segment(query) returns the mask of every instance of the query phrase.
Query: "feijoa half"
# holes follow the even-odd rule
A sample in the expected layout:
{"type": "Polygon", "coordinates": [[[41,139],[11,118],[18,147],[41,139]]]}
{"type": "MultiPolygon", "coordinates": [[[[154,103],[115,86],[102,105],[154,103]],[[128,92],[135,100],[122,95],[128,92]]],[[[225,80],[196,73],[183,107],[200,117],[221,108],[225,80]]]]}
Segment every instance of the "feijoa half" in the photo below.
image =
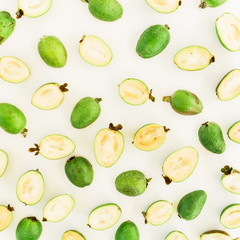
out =
{"type": "Polygon", "coordinates": [[[202,235],[201,233],[200,240],[210,240],[214,239],[215,240],[233,240],[230,236],[229,234],[224,231],[220,230],[213,230],[205,232],[202,235]]]}
{"type": "Polygon", "coordinates": [[[230,229],[239,228],[240,226],[240,204],[231,204],[224,208],[220,216],[220,221],[223,226],[230,229]]]}
{"type": "Polygon", "coordinates": [[[165,240],[188,240],[187,236],[182,232],[180,231],[176,231],[176,230],[171,232],[166,236],[165,240]]]}
{"type": "Polygon", "coordinates": [[[69,230],[65,232],[62,237],[62,240],[86,240],[86,239],[83,234],[75,230],[69,230]]]}
{"type": "Polygon", "coordinates": [[[121,215],[122,212],[120,207],[117,204],[113,203],[109,203],[107,204],[101,205],[92,210],[90,214],[89,215],[88,222],[88,226],[93,229],[98,230],[104,230],[109,228],[116,224],[119,219],[120,219],[121,215]]]}
{"type": "Polygon", "coordinates": [[[201,0],[201,4],[198,6],[203,9],[207,7],[214,8],[220,6],[226,2],[228,0],[201,0]]]}
{"type": "Polygon", "coordinates": [[[35,152],[35,155],[38,155],[39,153],[44,157],[51,160],[55,160],[63,158],[69,155],[74,152],[75,148],[75,144],[72,140],[67,137],[63,135],[53,134],[54,135],[49,135],[43,138],[39,145],[34,143],[35,147],[29,149],[29,152],[35,152]]]}
{"type": "Polygon", "coordinates": [[[116,232],[115,236],[115,240],[126,240],[124,239],[131,240],[139,240],[140,238],[140,236],[139,231],[135,223],[129,220],[124,222],[119,226],[119,227],[116,232]]]}
{"type": "Polygon", "coordinates": [[[156,100],[155,99],[152,95],[152,90],[149,91],[148,88],[144,82],[140,80],[132,78],[130,78],[125,80],[120,84],[119,85],[119,94],[122,99],[127,103],[131,105],[141,105],[143,104],[149,99],[154,102],[156,100]]]}
{"type": "Polygon", "coordinates": [[[192,147],[188,146],[180,149],[174,152],[168,156],[165,160],[163,164],[162,169],[164,175],[163,176],[165,180],[166,184],[170,184],[172,181],[175,182],[181,182],[188,178],[193,172],[198,162],[198,153],[196,149],[192,147]]]}
{"type": "Polygon", "coordinates": [[[181,4],[181,0],[173,0],[169,1],[161,0],[146,0],[146,1],[150,7],[151,7],[155,10],[161,13],[171,13],[177,10],[178,8],[181,4]]]}
{"type": "Polygon", "coordinates": [[[2,150],[0,150],[0,177],[3,175],[6,170],[6,169],[8,165],[8,157],[7,153],[2,150]]]}
{"type": "Polygon", "coordinates": [[[99,164],[100,165],[104,167],[110,167],[116,163],[120,157],[123,151],[124,147],[124,139],[123,135],[120,131],[122,128],[122,124],[117,124],[119,125],[115,126],[111,123],[110,123],[108,128],[103,129],[98,132],[95,138],[94,143],[94,150],[96,159],[99,164]]]}
{"type": "Polygon", "coordinates": [[[142,212],[145,219],[145,224],[149,223],[156,226],[161,225],[167,222],[171,217],[173,213],[174,207],[173,209],[173,204],[167,201],[163,200],[160,200],[155,202],[149,206],[146,212],[142,212]]]}
{"type": "Polygon", "coordinates": [[[174,62],[180,69],[188,71],[196,71],[201,70],[205,68],[213,62],[215,61],[215,57],[205,48],[200,46],[190,46],[184,48],[177,53],[174,58],[174,62]]]}
{"type": "Polygon", "coordinates": [[[12,212],[14,211],[14,208],[9,205],[5,206],[1,205],[0,208],[0,220],[1,218],[0,225],[0,232],[7,228],[10,224],[12,220],[13,216],[12,212]]]}
{"type": "Polygon", "coordinates": [[[235,123],[229,128],[227,135],[228,134],[229,139],[230,139],[235,142],[238,143],[240,143],[240,121],[239,121],[235,123]]]}

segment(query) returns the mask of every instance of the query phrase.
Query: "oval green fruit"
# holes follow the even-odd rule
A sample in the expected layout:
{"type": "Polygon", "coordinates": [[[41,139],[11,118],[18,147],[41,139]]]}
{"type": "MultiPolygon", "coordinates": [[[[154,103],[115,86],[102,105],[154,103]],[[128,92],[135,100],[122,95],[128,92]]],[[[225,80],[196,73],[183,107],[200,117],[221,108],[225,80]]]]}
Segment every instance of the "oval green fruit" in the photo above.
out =
{"type": "Polygon", "coordinates": [[[42,225],[40,221],[35,217],[25,217],[27,218],[23,218],[19,223],[16,230],[16,239],[19,240],[37,240],[40,238],[42,231],[42,225]]]}
{"type": "Polygon", "coordinates": [[[8,157],[7,153],[2,150],[0,150],[0,177],[3,175],[6,170],[6,169],[8,165],[8,157]]]}
{"type": "Polygon", "coordinates": [[[220,216],[220,221],[223,226],[227,228],[232,229],[239,228],[240,226],[240,204],[231,204],[224,208],[220,216]]]}
{"type": "Polygon", "coordinates": [[[192,220],[196,218],[201,212],[207,199],[207,195],[205,191],[201,190],[198,190],[191,192],[184,196],[180,201],[177,207],[178,214],[180,218],[182,218],[186,220],[192,220]]]}
{"type": "Polygon", "coordinates": [[[145,58],[150,58],[155,56],[162,52],[167,46],[170,40],[170,37],[169,28],[167,25],[163,26],[164,25],[154,25],[152,26],[151,26],[143,32],[139,39],[137,43],[136,50],[137,53],[140,57],[145,58]]]}
{"type": "Polygon", "coordinates": [[[7,40],[14,30],[15,28],[15,19],[13,19],[9,13],[5,11],[0,11],[0,45],[7,40]]]}
{"type": "Polygon", "coordinates": [[[209,7],[214,8],[219,6],[225,3],[227,0],[201,0],[201,4],[198,6],[203,9],[207,7],[209,7]]]}
{"type": "Polygon", "coordinates": [[[219,125],[213,122],[207,122],[203,124],[202,125],[199,129],[198,133],[199,139],[202,145],[208,150],[214,153],[219,154],[223,153],[225,151],[226,147],[226,146],[222,131],[219,125]]]}
{"type": "Polygon", "coordinates": [[[7,228],[10,224],[12,221],[13,216],[12,212],[14,211],[14,208],[9,205],[7,206],[2,206],[1,204],[0,209],[0,220],[1,218],[0,225],[0,232],[7,228]]]}
{"type": "Polygon", "coordinates": [[[63,44],[57,37],[53,36],[44,36],[40,41],[38,45],[38,50],[41,57],[45,63],[49,66],[56,68],[60,68],[64,67],[67,61],[67,53],[65,48],[63,44]]]}
{"type": "Polygon", "coordinates": [[[188,240],[187,236],[182,232],[178,231],[174,231],[170,232],[166,237],[165,240],[177,240],[175,239],[180,240],[188,240]]]}
{"type": "Polygon", "coordinates": [[[169,102],[174,110],[175,111],[180,114],[187,115],[194,115],[198,114],[202,112],[203,106],[201,100],[193,93],[186,90],[176,90],[178,91],[174,92],[172,96],[167,96],[163,97],[163,101],[168,102],[169,102]]]}
{"type": "Polygon", "coordinates": [[[62,240],[86,240],[86,238],[79,232],[75,230],[70,230],[66,231],[63,235],[62,240]]]}
{"type": "MultiPolygon", "coordinates": [[[[213,240],[211,239],[218,240],[233,240],[230,236],[229,234],[224,231],[220,230],[213,230],[205,232],[202,235],[201,233],[200,240],[213,240]]],[[[239,238],[235,239],[237,240],[239,238]]]]}
{"type": "Polygon", "coordinates": [[[235,123],[229,128],[227,135],[228,134],[229,139],[237,143],[240,143],[240,121],[239,121],[235,123]]]}
{"type": "Polygon", "coordinates": [[[95,99],[90,97],[86,97],[82,99],[75,105],[75,106],[72,112],[71,117],[71,123],[73,127],[79,129],[87,127],[95,121],[96,121],[100,114],[101,110],[99,103],[102,99],[98,98],[95,99]]]}
{"type": "Polygon", "coordinates": [[[177,10],[178,8],[181,4],[181,0],[174,0],[170,1],[160,0],[146,0],[146,1],[150,7],[151,7],[155,10],[161,13],[171,13],[177,10]]]}
{"type": "Polygon", "coordinates": [[[122,223],[117,230],[115,236],[115,240],[139,240],[140,238],[139,232],[137,227],[136,224],[131,221],[126,221],[122,223]]]}

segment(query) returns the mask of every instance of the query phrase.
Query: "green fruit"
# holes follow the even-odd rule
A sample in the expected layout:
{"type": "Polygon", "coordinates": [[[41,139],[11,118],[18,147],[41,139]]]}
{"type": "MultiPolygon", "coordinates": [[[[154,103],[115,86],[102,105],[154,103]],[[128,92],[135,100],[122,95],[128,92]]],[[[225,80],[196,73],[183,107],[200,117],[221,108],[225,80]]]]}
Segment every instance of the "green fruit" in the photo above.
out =
{"type": "Polygon", "coordinates": [[[186,90],[176,90],[178,91],[174,92],[172,96],[167,96],[163,97],[163,101],[168,102],[169,102],[174,110],[175,111],[180,114],[187,115],[195,115],[201,113],[203,108],[202,102],[200,100],[195,94],[186,90]]]}
{"type": "Polygon", "coordinates": [[[177,208],[178,213],[179,217],[180,217],[186,220],[192,220],[196,218],[201,212],[203,208],[207,198],[207,195],[205,191],[201,190],[197,190],[192,192],[191,192],[184,196],[180,201],[177,208]]]}
{"type": "Polygon", "coordinates": [[[138,240],[140,239],[139,232],[137,226],[132,222],[130,221],[126,221],[122,223],[117,230],[115,236],[115,240],[138,240]]]}
{"type": "Polygon", "coordinates": [[[229,139],[230,139],[235,142],[238,143],[240,143],[240,121],[239,121],[235,123],[229,128],[227,135],[228,134],[229,139]]]}
{"type": "Polygon", "coordinates": [[[183,233],[179,231],[174,231],[170,232],[166,237],[165,240],[188,240],[187,236],[183,233]]]}
{"type": "Polygon", "coordinates": [[[25,217],[27,218],[23,218],[19,223],[16,230],[16,239],[19,240],[37,240],[40,238],[42,231],[42,225],[40,221],[35,217],[25,217]]]}
{"type": "Polygon", "coordinates": [[[127,196],[136,196],[140,195],[145,192],[145,191],[147,187],[148,183],[151,179],[146,179],[145,175],[141,172],[136,170],[132,170],[121,173],[116,179],[115,182],[115,186],[118,191],[123,194],[127,196]]]}
{"type": "Polygon", "coordinates": [[[104,230],[109,228],[116,224],[119,219],[120,219],[122,211],[121,210],[121,209],[117,204],[113,203],[107,203],[109,204],[104,204],[99,206],[92,210],[90,214],[89,215],[88,222],[88,226],[93,229],[98,230],[104,230]]]}
{"type": "Polygon", "coordinates": [[[227,0],[201,0],[201,4],[198,6],[203,9],[207,7],[211,7],[212,8],[217,7],[225,3],[227,0]]]}
{"type": "Polygon", "coordinates": [[[5,11],[0,11],[0,45],[7,40],[10,35],[11,35],[14,30],[15,26],[15,19],[13,19],[9,13],[5,11]]]}
{"type": "Polygon", "coordinates": [[[86,240],[86,238],[79,232],[75,230],[70,230],[66,231],[63,235],[62,240],[86,240]]]}
{"type": "Polygon", "coordinates": [[[17,186],[16,193],[19,200],[20,201],[26,205],[33,205],[37,203],[42,199],[44,192],[44,180],[42,174],[37,170],[30,170],[22,175],[19,179],[17,183],[17,186]]]}
{"type": "Polygon", "coordinates": [[[226,147],[225,140],[224,140],[222,131],[218,124],[217,124],[213,122],[207,122],[203,124],[202,125],[199,129],[198,133],[199,139],[202,145],[208,150],[214,153],[219,154],[223,153],[225,151],[226,147]]]}
{"type": "Polygon", "coordinates": [[[111,22],[116,20],[122,17],[123,11],[122,7],[118,1],[116,0],[93,0],[87,1],[89,0],[82,0],[88,2],[90,2],[89,3],[88,7],[91,14],[96,18],[100,20],[105,21],[111,22]]]}
{"type": "Polygon", "coordinates": [[[145,224],[149,223],[155,226],[161,225],[167,222],[171,217],[173,213],[174,207],[173,209],[173,204],[169,202],[164,200],[160,200],[155,202],[149,206],[146,212],[142,212],[145,219],[145,224]]]}
{"type": "Polygon", "coordinates": [[[235,52],[236,51],[240,51],[240,36],[239,38],[240,30],[240,21],[237,17],[230,13],[226,12],[216,20],[216,30],[218,38],[221,43],[227,50],[235,52]]]}
{"type": "Polygon", "coordinates": [[[181,4],[181,0],[166,1],[164,0],[146,0],[146,1],[150,7],[151,7],[155,10],[161,13],[171,13],[177,10],[178,8],[181,4]]]}
{"type": "Polygon", "coordinates": [[[6,169],[8,165],[8,157],[7,153],[2,150],[0,150],[0,177],[3,175],[6,170],[6,169]]]}
{"type": "Polygon", "coordinates": [[[24,135],[24,132],[26,124],[26,120],[25,116],[22,111],[13,105],[12,104],[4,103],[0,103],[0,127],[7,132],[11,134],[17,134],[22,132],[24,135]]]}
{"type": "Polygon", "coordinates": [[[94,175],[93,169],[91,164],[88,160],[83,157],[72,157],[66,162],[65,167],[65,172],[67,176],[71,183],[75,184],[74,185],[82,188],[88,186],[92,183],[94,175]]]}
{"type": "Polygon", "coordinates": [[[10,224],[12,220],[13,216],[12,211],[14,211],[14,208],[9,205],[7,206],[2,206],[1,204],[0,209],[0,220],[1,218],[0,225],[0,232],[7,228],[10,224]]]}
{"type": "Polygon", "coordinates": [[[231,204],[224,208],[221,214],[220,219],[221,224],[225,227],[230,229],[239,228],[240,226],[240,204],[231,204]]]}
{"type": "Polygon", "coordinates": [[[167,46],[170,40],[170,37],[169,28],[166,24],[165,26],[159,25],[154,25],[152,26],[151,26],[143,32],[139,39],[137,43],[136,50],[137,53],[140,57],[145,58],[150,58],[155,56],[162,52],[167,46]]]}
{"type": "Polygon", "coordinates": [[[82,99],[81,99],[75,106],[72,112],[71,117],[71,123],[73,127],[79,129],[84,128],[90,125],[95,121],[96,121],[100,114],[101,110],[99,103],[102,99],[98,98],[95,99],[90,97],[86,97],[82,99]]]}
{"type": "Polygon", "coordinates": [[[67,53],[65,48],[61,41],[56,37],[54,36],[44,36],[40,41],[38,45],[38,50],[41,57],[45,63],[49,66],[56,68],[60,68],[64,67],[67,61],[67,53]]]}
{"type": "MultiPolygon", "coordinates": [[[[233,240],[230,236],[229,234],[224,231],[220,230],[213,230],[205,232],[202,235],[201,233],[200,240],[213,240],[211,239],[218,240],[233,240]]],[[[235,239],[235,240],[239,240],[237,239],[239,238],[235,239]]]]}

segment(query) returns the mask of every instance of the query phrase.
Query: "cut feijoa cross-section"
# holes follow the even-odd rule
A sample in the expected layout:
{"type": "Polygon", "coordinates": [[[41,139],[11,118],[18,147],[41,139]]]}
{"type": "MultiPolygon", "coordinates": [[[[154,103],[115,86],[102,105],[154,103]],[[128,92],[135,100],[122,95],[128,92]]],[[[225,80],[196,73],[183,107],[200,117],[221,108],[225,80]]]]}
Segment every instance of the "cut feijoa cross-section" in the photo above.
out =
{"type": "Polygon", "coordinates": [[[229,128],[227,135],[228,134],[229,139],[230,139],[235,142],[238,143],[240,143],[240,121],[239,121],[235,123],[229,128]]]}
{"type": "Polygon", "coordinates": [[[3,175],[6,170],[8,163],[8,157],[7,153],[2,150],[0,150],[0,177],[3,175]]]}
{"type": "Polygon", "coordinates": [[[0,208],[0,220],[1,218],[0,225],[0,232],[7,228],[10,224],[12,220],[13,217],[12,212],[13,210],[14,212],[14,208],[10,206],[11,205],[5,206],[1,205],[0,208]]]}
{"type": "Polygon", "coordinates": [[[155,10],[161,13],[171,13],[177,10],[177,9],[181,4],[181,0],[150,0],[146,0],[146,1],[150,7],[151,7],[155,10]]]}
{"type": "Polygon", "coordinates": [[[174,231],[170,232],[166,237],[165,240],[188,240],[187,236],[182,232],[178,231],[174,231]]]}
{"type": "Polygon", "coordinates": [[[98,230],[104,230],[109,228],[116,224],[119,219],[121,216],[121,209],[117,204],[113,203],[109,203],[107,204],[101,205],[92,210],[89,216],[88,222],[88,226],[93,229],[98,230]]]}
{"type": "Polygon", "coordinates": [[[56,222],[58,222],[64,219],[69,215],[73,208],[75,204],[75,200],[69,195],[68,194],[64,194],[55,197],[48,202],[45,207],[43,213],[43,221],[56,222]]]}
{"type": "Polygon", "coordinates": [[[42,199],[44,192],[44,180],[42,174],[37,170],[30,170],[22,175],[19,179],[17,185],[16,193],[19,200],[20,201],[26,205],[33,205],[37,203],[42,199]]]}
{"type": "Polygon", "coordinates": [[[223,226],[227,228],[232,229],[240,227],[240,204],[232,204],[223,209],[223,210],[220,217],[220,221],[223,226]]]}
{"type": "Polygon", "coordinates": [[[86,238],[79,232],[75,230],[70,230],[66,231],[63,235],[62,240],[86,240],[86,238]]]}
{"type": "Polygon", "coordinates": [[[212,239],[217,240],[232,240],[232,239],[229,234],[224,231],[220,230],[213,230],[205,232],[202,235],[201,233],[200,240],[214,240],[212,239]]]}

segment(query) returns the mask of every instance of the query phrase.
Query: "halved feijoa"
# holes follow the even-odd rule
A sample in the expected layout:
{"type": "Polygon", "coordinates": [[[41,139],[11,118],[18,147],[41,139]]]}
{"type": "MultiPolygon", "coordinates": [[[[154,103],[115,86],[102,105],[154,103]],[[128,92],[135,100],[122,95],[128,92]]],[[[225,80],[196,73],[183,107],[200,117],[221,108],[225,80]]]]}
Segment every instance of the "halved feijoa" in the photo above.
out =
{"type": "Polygon", "coordinates": [[[29,77],[31,73],[29,68],[24,62],[19,59],[15,57],[10,56],[6,56],[1,58],[0,59],[0,77],[4,80],[8,82],[15,83],[19,83],[25,81],[29,77]]]}
{"type": "Polygon", "coordinates": [[[166,134],[170,129],[168,129],[164,126],[162,126],[158,124],[147,124],[139,129],[135,134],[133,144],[139,149],[145,151],[150,151],[154,150],[162,145],[165,140],[166,134]]]}
{"type": "Polygon", "coordinates": [[[188,240],[187,236],[182,232],[180,231],[174,231],[170,232],[166,237],[165,240],[188,240]]]}
{"type": "Polygon", "coordinates": [[[38,171],[40,170],[30,170],[22,175],[19,179],[17,183],[16,193],[19,200],[20,201],[26,205],[33,205],[37,203],[42,199],[44,192],[44,180],[42,174],[38,171]]]}
{"type": "Polygon", "coordinates": [[[220,230],[213,230],[205,232],[202,235],[201,233],[200,240],[214,240],[212,239],[217,240],[232,240],[232,239],[229,234],[224,231],[220,230]]]}
{"type": "Polygon", "coordinates": [[[141,105],[147,101],[149,99],[154,102],[156,100],[155,99],[152,95],[152,90],[148,91],[148,88],[145,83],[140,80],[132,78],[130,78],[125,80],[120,84],[119,85],[119,94],[122,99],[127,103],[133,105],[141,105]]]}
{"type": "Polygon", "coordinates": [[[227,50],[232,51],[240,51],[240,21],[237,17],[230,13],[226,12],[216,20],[216,29],[217,35],[221,43],[227,50]]]}
{"type": "Polygon", "coordinates": [[[123,151],[124,147],[124,138],[121,132],[119,131],[122,129],[122,125],[120,124],[116,126],[115,126],[111,123],[110,123],[108,128],[100,130],[97,134],[95,138],[94,145],[94,150],[96,159],[99,164],[104,167],[110,167],[115,164],[120,157],[123,151]]]}
{"type": "Polygon", "coordinates": [[[234,169],[226,165],[225,167],[221,169],[221,172],[223,172],[222,179],[221,177],[221,182],[224,188],[230,192],[236,194],[240,195],[240,171],[234,169]]]}
{"type": "Polygon", "coordinates": [[[21,18],[23,15],[26,16],[33,18],[38,17],[46,13],[50,9],[52,2],[52,0],[33,0],[35,1],[27,0],[18,0],[18,10],[16,14],[17,16],[17,18],[21,18]]]}
{"type": "Polygon", "coordinates": [[[139,231],[135,223],[129,220],[122,223],[117,230],[115,234],[115,240],[139,240],[140,238],[139,231]]]}
{"type": "Polygon", "coordinates": [[[227,228],[232,229],[240,227],[240,204],[232,204],[224,208],[222,212],[220,217],[220,221],[223,226],[227,228]]]}
{"type": "Polygon", "coordinates": [[[2,206],[1,204],[0,209],[0,220],[1,218],[0,225],[0,232],[7,228],[10,224],[12,220],[13,217],[12,212],[13,210],[14,212],[14,208],[9,205],[7,206],[2,206]]]}
{"type": "Polygon", "coordinates": [[[151,7],[155,10],[161,13],[171,13],[177,10],[177,9],[181,4],[181,0],[172,0],[168,1],[164,0],[146,0],[146,1],[150,7],[151,7]]]}
{"type": "Polygon", "coordinates": [[[198,6],[203,9],[207,7],[211,7],[212,8],[217,7],[225,3],[227,0],[201,0],[201,4],[198,6]]]}
{"type": "Polygon", "coordinates": [[[149,223],[156,226],[159,225],[160,225],[168,221],[171,217],[173,213],[173,204],[168,202],[169,201],[161,200],[155,202],[149,206],[146,212],[143,212],[144,218],[145,218],[145,222],[146,224],[149,223]]]}
{"type": "Polygon", "coordinates": [[[35,155],[38,155],[39,153],[44,157],[51,160],[55,160],[63,158],[69,155],[74,152],[75,148],[75,144],[72,140],[67,137],[63,135],[53,134],[54,135],[49,135],[42,139],[42,140],[39,145],[34,143],[35,147],[29,149],[29,152],[35,152],[35,155]]]}
{"type": "Polygon", "coordinates": [[[63,235],[62,240],[86,240],[86,238],[79,232],[75,230],[70,230],[66,231],[63,235]]]}
{"type": "Polygon", "coordinates": [[[240,143],[240,121],[239,121],[235,123],[229,128],[227,135],[228,134],[229,139],[230,139],[235,142],[238,143],[240,143]]]}
{"type": "Polygon", "coordinates": [[[75,204],[75,200],[68,194],[64,194],[55,197],[48,202],[45,207],[43,213],[43,221],[56,222],[58,222],[64,219],[69,215],[73,208],[75,204]]]}
{"type": "Polygon", "coordinates": [[[183,181],[189,177],[191,175],[195,168],[197,164],[198,160],[198,153],[196,149],[192,147],[188,146],[180,149],[174,152],[166,158],[163,164],[162,171],[165,176],[163,176],[166,182],[166,184],[170,184],[172,180],[174,182],[179,182],[183,181]]]}
{"type": "Polygon", "coordinates": [[[185,48],[184,48],[177,53],[174,58],[174,62],[180,69],[190,71],[194,71],[201,70],[205,68],[210,64],[215,61],[215,57],[205,48],[200,46],[190,46],[185,48]]]}
{"type": "Polygon", "coordinates": [[[51,110],[56,108],[59,106],[60,106],[64,99],[64,92],[67,92],[68,90],[66,87],[69,85],[66,83],[62,84],[64,85],[60,85],[57,83],[48,83],[44,85],[37,89],[32,98],[31,103],[38,108],[44,110],[51,110]]]}
{"type": "Polygon", "coordinates": [[[112,52],[108,45],[101,39],[99,37],[93,36],[92,35],[86,36],[84,35],[80,41],[79,50],[80,56],[88,63],[95,66],[105,66],[109,64],[111,62],[112,58],[112,52]]]}
{"type": "Polygon", "coordinates": [[[101,205],[92,210],[89,216],[88,221],[88,226],[93,229],[98,230],[104,230],[109,228],[116,224],[119,219],[121,216],[121,209],[117,204],[113,203],[109,203],[107,204],[101,205]]]}
{"type": "Polygon", "coordinates": [[[6,170],[8,163],[8,157],[7,153],[2,150],[0,150],[0,177],[3,175],[6,170]]]}

